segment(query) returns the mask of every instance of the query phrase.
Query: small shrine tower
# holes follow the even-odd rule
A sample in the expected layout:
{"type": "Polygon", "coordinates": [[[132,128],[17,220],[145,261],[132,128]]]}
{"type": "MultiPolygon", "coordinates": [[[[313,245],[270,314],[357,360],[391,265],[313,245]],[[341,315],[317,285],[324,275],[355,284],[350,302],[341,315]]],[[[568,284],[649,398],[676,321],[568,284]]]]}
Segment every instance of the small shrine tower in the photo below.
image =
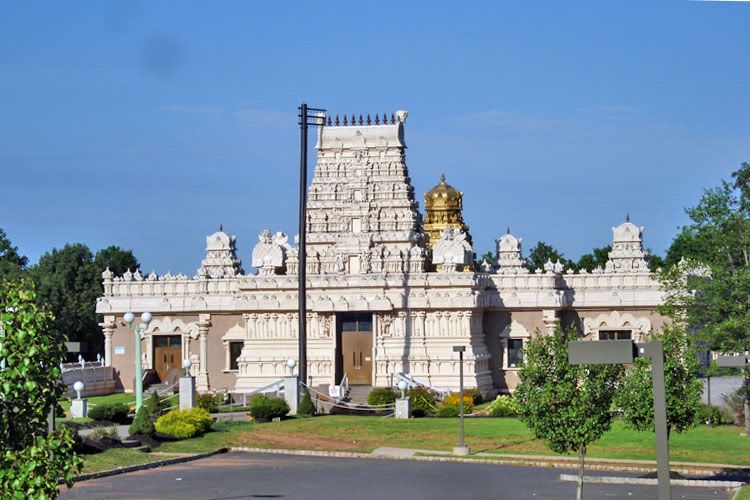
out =
{"type": "Polygon", "coordinates": [[[462,216],[462,201],[463,193],[448,184],[443,173],[439,183],[424,195],[424,203],[426,214],[424,225],[424,231],[428,238],[427,244],[432,249],[440,238],[441,230],[446,229],[459,229],[466,233],[467,239],[471,244],[471,238],[468,227],[464,222],[462,216]]]}

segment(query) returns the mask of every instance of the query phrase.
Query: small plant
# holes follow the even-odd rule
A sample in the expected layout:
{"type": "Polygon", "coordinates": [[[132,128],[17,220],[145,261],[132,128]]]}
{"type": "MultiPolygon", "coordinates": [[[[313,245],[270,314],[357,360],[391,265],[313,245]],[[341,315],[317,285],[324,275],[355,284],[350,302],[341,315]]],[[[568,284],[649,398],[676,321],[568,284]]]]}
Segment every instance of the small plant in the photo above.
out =
{"type": "Polygon", "coordinates": [[[207,393],[199,394],[196,401],[196,407],[205,409],[210,413],[216,413],[221,403],[223,403],[223,396],[219,394],[214,395],[207,393]]]}
{"type": "Polygon", "coordinates": [[[250,413],[257,421],[265,421],[286,416],[290,410],[288,405],[285,400],[278,398],[270,398],[264,395],[258,395],[251,399],[249,405],[250,409],[250,413]]]}
{"type": "Polygon", "coordinates": [[[512,396],[506,395],[498,395],[494,401],[486,408],[487,415],[491,417],[510,417],[518,415],[520,412],[520,407],[517,401],[512,396]]]}
{"type": "Polygon", "coordinates": [[[373,406],[381,406],[394,404],[397,397],[397,394],[390,388],[375,388],[368,394],[367,401],[368,405],[373,406]]]}
{"type": "MultiPolygon", "coordinates": [[[[460,395],[457,393],[452,393],[447,396],[444,399],[437,407],[437,416],[442,417],[455,417],[460,415],[460,395]]],[[[464,409],[464,415],[471,413],[473,406],[473,398],[469,395],[463,395],[464,409]]]]}
{"type": "Polygon", "coordinates": [[[140,435],[152,436],[155,432],[155,428],[151,418],[151,414],[147,405],[143,405],[137,412],[135,417],[129,428],[129,433],[131,436],[140,435]]]}
{"type": "Polygon", "coordinates": [[[745,421],[744,406],[746,397],[745,396],[745,387],[741,387],[734,392],[728,395],[723,395],[722,398],[734,418],[734,424],[741,426],[745,425],[745,421]]]}
{"type": "Polygon", "coordinates": [[[158,418],[155,425],[156,431],[182,439],[190,438],[204,433],[209,430],[212,424],[212,420],[210,415],[205,409],[199,408],[193,408],[189,410],[173,410],[158,418]]]}
{"type": "Polygon", "coordinates": [[[115,440],[120,440],[115,426],[106,427],[104,426],[98,426],[94,428],[92,434],[97,440],[102,441],[106,439],[115,440]]]}
{"type": "Polygon", "coordinates": [[[700,403],[699,409],[696,417],[699,424],[718,425],[734,423],[734,418],[732,414],[715,405],[709,405],[702,403],[700,403]]]}
{"type": "Polygon", "coordinates": [[[161,413],[167,406],[165,402],[161,400],[161,399],[156,391],[154,390],[144,403],[147,413],[156,417],[161,414],[161,413]]]}
{"type": "Polygon", "coordinates": [[[297,414],[303,416],[311,416],[315,415],[316,411],[312,401],[310,391],[306,391],[299,405],[297,410],[297,414]]]}
{"type": "Polygon", "coordinates": [[[464,395],[472,396],[473,405],[477,405],[483,402],[483,397],[481,391],[475,387],[470,388],[464,388],[464,395]]]}
{"type": "Polygon", "coordinates": [[[437,408],[437,399],[438,395],[435,391],[423,386],[417,386],[408,390],[407,394],[411,401],[412,412],[415,417],[419,417],[435,415],[437,408]]]}
{"type": "Polygon", "coordinates": [[[129,423],[129,419],[128,415],[129,411],[128,406],[122,403],[102,403],[95,406],[92,406],[88,413],[89,418],[95,421],[116,423],[119,424],[125,424],[129,423]]]}

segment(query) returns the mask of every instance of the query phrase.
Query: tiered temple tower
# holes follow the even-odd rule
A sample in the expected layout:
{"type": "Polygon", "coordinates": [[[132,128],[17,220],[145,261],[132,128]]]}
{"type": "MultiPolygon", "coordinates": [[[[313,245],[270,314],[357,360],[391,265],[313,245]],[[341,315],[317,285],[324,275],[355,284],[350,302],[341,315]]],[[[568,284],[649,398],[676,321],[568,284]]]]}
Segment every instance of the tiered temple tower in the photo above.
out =
{"type": "Polygon", "coordinates": [[[420,218],[405,160],[404,125],[408,112],[399,111],[389,117],[360,117],[329,118],[326,126],[320,127],[317,142],[318,156],[312,182],[308,192],[307,212],[308,274],[363,274],[373,272],[419,272],[424,270],[424,239],[419,227],[420,218]]]}

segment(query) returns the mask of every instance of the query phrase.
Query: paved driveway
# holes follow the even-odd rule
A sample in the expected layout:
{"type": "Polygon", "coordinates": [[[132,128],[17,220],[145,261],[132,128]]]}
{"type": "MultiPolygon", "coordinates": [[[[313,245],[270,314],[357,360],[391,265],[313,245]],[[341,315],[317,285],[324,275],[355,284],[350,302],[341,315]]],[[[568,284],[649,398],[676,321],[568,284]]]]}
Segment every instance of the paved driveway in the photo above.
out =
{"type": "MultiPolygon", "coordinates": [[[[71,490],[63,489],[60,499],[98,498],[105,499],[220,499],[229,500],[267,498],[302,499],[522,499],[575,499],[575,484],[559,481],[560,470],[483,464],[445,463],[372,459],[348,459],[236,453],[228,453],[196,461],[78,483],[71,490]]],[[[622,485],[586,485],[583,496],[587,499],[655,499],[656,487],[622,485]]],[[[728,494],[720,489],[673,488],[673,499],[727,499],[728,494]]]]}

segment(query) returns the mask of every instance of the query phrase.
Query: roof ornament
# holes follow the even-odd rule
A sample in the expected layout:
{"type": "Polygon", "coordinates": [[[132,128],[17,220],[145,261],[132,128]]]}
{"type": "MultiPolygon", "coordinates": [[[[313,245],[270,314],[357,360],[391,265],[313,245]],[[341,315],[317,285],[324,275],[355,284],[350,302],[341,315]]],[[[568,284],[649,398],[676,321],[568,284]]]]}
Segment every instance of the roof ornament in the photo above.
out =
{"type": "Polygon", "coordinates": [[[223,226],[223,224],[220,224],[220,226],[219,231],[222,232],[224,231],[223,226]]]}

